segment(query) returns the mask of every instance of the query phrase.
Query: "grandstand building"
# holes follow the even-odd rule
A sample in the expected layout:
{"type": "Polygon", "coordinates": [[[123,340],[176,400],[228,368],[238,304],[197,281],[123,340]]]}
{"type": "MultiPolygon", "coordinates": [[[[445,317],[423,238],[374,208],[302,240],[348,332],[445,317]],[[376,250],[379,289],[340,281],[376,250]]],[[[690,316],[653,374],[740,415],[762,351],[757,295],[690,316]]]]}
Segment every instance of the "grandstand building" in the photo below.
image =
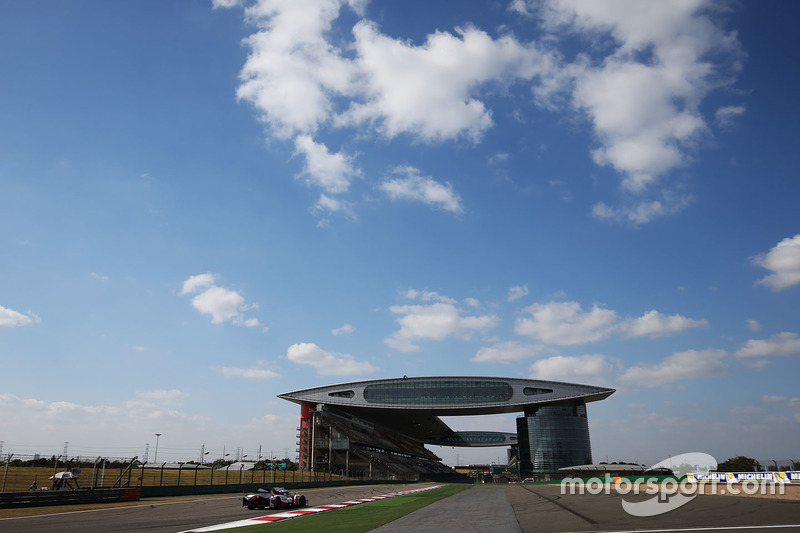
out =
{"type": "Polygon", "coordinates": [[[522,476],[557,474],[560,468],[592,463],[586,403],[606,399],[615,389],[583,385],[537,380],[491,377],[451,377],[408,377],[355,382],[319,387],[280,394],[280,398],[299,404],[301,408],[300,425],[298,429],[298,452],[300,467],[305,470],[371,478],[420,479],[454,474],[425,444],[458,447],[504,446],[510,448],[510,462],[517,465],[522,476]],[[440,416],[483,415],[520,412],[515,433],[484,431],[454,431],[441,420],[440,416]]]}

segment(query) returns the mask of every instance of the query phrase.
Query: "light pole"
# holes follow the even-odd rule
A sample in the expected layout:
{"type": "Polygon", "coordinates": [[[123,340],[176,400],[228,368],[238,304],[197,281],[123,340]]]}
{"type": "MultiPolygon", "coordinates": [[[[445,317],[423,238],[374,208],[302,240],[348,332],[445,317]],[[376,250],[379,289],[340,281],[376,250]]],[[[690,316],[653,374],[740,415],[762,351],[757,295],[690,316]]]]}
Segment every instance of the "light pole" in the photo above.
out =
{"type": "Polygon", "coordinates": [[[155,450],[155,454],[154,463],[158,463],[157,462],[158,444],[160,436],[163,434],[161,433],[155,433],[155,435],[157,438],[155,450]]]}

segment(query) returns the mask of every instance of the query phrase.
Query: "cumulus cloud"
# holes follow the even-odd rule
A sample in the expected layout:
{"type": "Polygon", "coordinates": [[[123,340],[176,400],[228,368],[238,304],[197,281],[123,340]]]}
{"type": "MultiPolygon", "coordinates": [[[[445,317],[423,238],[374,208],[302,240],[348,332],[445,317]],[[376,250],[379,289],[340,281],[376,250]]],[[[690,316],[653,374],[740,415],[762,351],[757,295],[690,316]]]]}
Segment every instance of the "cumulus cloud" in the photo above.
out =
{"type": "Polygon", "coordinates": [[[528,336],[549,344],[564,345],[573,345],[599,341],[607,338],[616,333],[620,333],[629,338],[647,336],[653,338],[682,332],[697,327],[707,326],[707,321],[687,318],[680,315],[666,315],[654,310],[649,311],[640,317],[623,319],[613,310],[600,308],[597,304],[589,311],[584,311],[578,302],[552,302],[545,304],[533,304],[522,311],[532,316],[517,318],[515,328],[517,334],[528,336]]]}
{"type": "Polygon", "coordinates": [[[430,177],[420,175],[419,170],[408,165],[394,168],[391,174],[398,177],[385,179],[378,187],[393,200],[410,200],[419,202],[454,213],[459,213],[463,211],[459,195],[455,193],[451,184],[447,183],[439,183],[430,177]]]}
{"type": "MultiPolygon", "coordinates": [[[[310,136],[322,128],[358,128],[359,133],[376,132],[389,137],[406,134],[426,143],[463,137],[476,141],[492,123],[491,112],[478,96],[487,84],[504,85],[515,80],[545,77],[554,67],[552,56],[532,44],[523,44],[509,36],[496,39],[473,27],[458,28],[454,33],[436,31],[420,46],[382,34],[374,23],[363,19],[352,27],[352,42],[344,42],[340,33],[330,31],[343,8],[348,7],[361,16],[366,3],[362,0],[260,0],[246,9],[246,18],[259,29],[244,41],[251,51],[241,71],[237,97],[254,107],[260,119],[274,136],[283,139],[295,138],[295,150],[306,157],[305,177],[308,181],[320,186],[329,194],[346,192],[352,178],[360,175],[351,156],[330,153],[324,145],[313,141],[310,136]]],[[[381,186],[392,198],[414,199],[453,212],[461,212],[460,200],[450,186],[415,174],[402,180],[390,180],[381,186]]],[[[232,1],[218,0],[214,7],[228,6],[232,1]]]]}
{"type": "Polygon", "coordinates": [[[605,355],[597,354],[588,354],[580,356],[555,356],[534,362],[530,368],[532,378],[537,379],[583,383],[588,382],[596,383],[605,381],[615,370],[615,363],[605,355]]]}
{"type": "Polygon", "coordinates": [[[742,358],[751,357],[790,356],[800,356],[800,335],[790,332],[783,332],[774,335],[768,339],[756,340],[748,340],[740,349],[736,351],[735,355],[742,358]]]}
{"type": "Polygon", "coordinates": [[[314,367],[319,375],[345,375],[366,374],[375,372],[379,369],[365,361],[357,361],[352,355],[325,351],[313,343],[298,343],[289,347],[286,356],[288,360],[297,364],[308,365],[314,367]]]}
{"type": "Polygon", "coordinates": [[[211,316],[213,325],[230,322],[234,325],[248,327],[256,327],[260,325],[258,319],[245,317],[244,312],[258,307],[257,304],[246,305],[244,298],[238,292],[217,286],[215,282],[215,277],[211,272],[192,276],[184,281],[180,295],[186,295],[201,291],[192,300],[193,307],[200,312],[211,316]]]}
{"type": "Polygon", "coordinates": [[[352,157],[341,153],[330,153],[325,145],[317,143],[308,135],[298,135],[295,139],[295,149],[297,154],[303,155],[305,159],[304,176],[309,183],[320,187],[328,193],[332,194],[343,193],[347,191],[353,178],[361,175],[360,170],[354,167],[352,157]]]}
{"type": "Polygon", "coordinates": [[[509,289],[507,300],[508,302],[512,302],[517,300],[529,294],[529,290],[526,284],[521,286],[514,286],[509,289]]]}
{"type": "Polygon", "coordinates": [[[353,333],[355,329],[352,325],[348,324],[344,324],[339,328],[334,329],[330,332],[335,336],[336,336],[353,333]]]}
{"type": "Polygon", "coordinates": [[[655,310],[650,310],[641,317],[627,321],[621,326],[627,337],[635,337],[648,336],[652,338],[658,337],[681,332],[698,327],[704,327],[708,326],[707,320],[697,320],[678,315],[667,316],[655,310]]]}
{"type": "Polygon", "coordinates": [[[231,367],[211,367],[211,369],[217,372],[226,378],[237,377],[249,379],[271,379],[281,377],[278,373],[260,366],[258,367],[245,368],[231,367]]]}
{"type": "Polygon", "coordinates": [[[543,347],[538,345],[523,344],[513,341],[498,343],[490,347],[481,347],[471,361],[475,362],[506,363],[521,360],[534,356],[541,351],[543,347]]]}
{"type": "Polygon", "coordinates": [[[471,27],[457,28],[455,34],[439,31],[429,36],[423,45],[415,46],[406,41],[392,38],[379,32],[375,23],[361,20],[353,29],[357,54],[356,62],[365,80],[364,102],[353,102],[341,119],[344,124],[374,123],[389,138],[406,132],[427,141],[450,139],[463,135],[476,141],[492,124],[491,114],[483,102],[475,98],[475,89],[486,82],[530,78],[550,72],[552,65],[549,57],[532,45],[524,45],[511,37],[492,38],[481,30],[471,27]]]}
{"type": "Polygon", "coordinates": [[[334,0],[260,0],[246,10],[246,17],[260,29],[244,41],[251,51],[240,74],[241,83],[237,91],[238,98],[252,104],[259,114],[259,118],[280,138],[288,138],[298,133],[312,133],[330,118],[333,108],[332,96],[337,95],[350,95],[354,93],[357,73],[352,62],[342,56],[341,51],[326,40],[326,34],[330,31],[332,22],[339,16],[340,8],[348,3],[334,0]]]}
{"type": "Polygon", "coordinates": [[[158,389],[159,390],[139,391],[135,391],[135,396],[140,399],[150,401],[166,403],[178,403],[182,400],[189,397],[188,393],[175,389],[170,389],[166,390],[158,389]]]}
{"type": "Polygon", "coordinates": [[[178,294],[183,296],[197,291],[204,288],[211,286],[215,283],[215,276],[209,272],[197,275],[191,276],[183,283],[181,292],[178,294]]]}
{"type": "Polygon", "coordinates": [[[240,0],[212,0],[212,5],[213,9],[225,9],[234,7],[240,5],[240,0]]]}
{"type": "Polygon", "coordinates": [[[768,252],[752,259],[752,263],[773,272],[755,283],[765,285],[775,292],[800,284],[800,234],[784,239],[768,252]]]}
{"type": "MultiPolygon", "coordinates": [[[[710,14],[709,1],[641,3],[619,0],[603,2],[512,0],[509,10],[538,19],[546,34],[537,42],[523,42],[508,34],[496,38],[468,23],[451,31],[436,30],[419,43],[382,33],[375,22],[364,18],[365,0],[259,0],[246,9],[246,18],[259,29],[244,41],[250,52],[240,74],[237,98],[251,104],[274,137],[302,142],[320,152],[321,144],[310,145],[310,136],[325,128],[349,128],[361,137],[376,133],[392,139],[404,135],[413,141],[431,143],[460,139],[477,143],[494,123],[489,97],[515,83],[529,84],[536,104],[547,109],[568,108],[589,120],[597,142],[590,155],[598,165],[610,166],[622,176],[623,189],[638,199],[618,208],[599,203],[594,210],[596,217],[642,224],[677,211],[689,202],[689,196],[642,198],[663,177],[688,161],[699,140],[710,130],[699,109],[710,91],[731,81],[738,70],[738,43],[735,32],[727,32],[710,14]],[[591,50],[569,61],[558,49],[568,34],[577,34],[591,44],[591,50]],[[347,7],[358,16],[351,28],[337,26],[353,19],[339,16],[347,7]]],[[[307,179],[346,191],[347,175],[335,172],[318,175],[306,170],[307,179]]],[[[719,108],[715,117],[721,125],[744,111],[740,105],[719,108]]],[[[323,160],[354,169],[352,160],[329,160],[334,154],[323,152],[323,160]]],[[[212,0],[215,8],[236,5],[235,0],[212,0]]]]}
{"type": "Polygon", "coordinates": [[[747,323],[748,329],[749,329],[754,332],[757,332],[762,330],[763,328],[762,324],[758,321],[754,319],[747,319],[747,323]]]}
{"type": "Polygon", "coordinates": [[[523,310],[531,317],[521,317],[516,320],[515,329],[516,333],[538,339],[548,344],[567,345],[580,344],[602,340],[610,335],[616,329],[619,318],[613,310],[603,309],[595,306],[588,312],[583,311],[579,303],[575,302],[552,302],[547,304],[534,304],[523,310]]]}
{"type": "Polygon", "coordinates": [[[0,306],[0,327],[15,327],[32,325],[32,324],[40,322],[40,318],[33,313],[29,312],[25,314],[20,313],[11,309],[0,306]]]}
{"type": "MultiPolygon", "coordinates": [[[[613,40],[612,51],[597,64],[585,63],[574,71],[573,106],[586,114],[593,124],[600,146],[591,153],[596,163],[611,166],[624,175],[623,186],[630,191],[639,192],[665,173],[684,163],[697,138],[705,132],[707,125],[698,110],[699,104],[712,89],[730,80],[712,59],[736,58],[738,47],[735,33],[726,31],[708,16],[705,2],[661,2],[654,5],[618,0],[600,3],[564,0],[545,4],[540,12],[544,26],[554,31],[565,30],[590,38],[610,36],[613,40]]],[[[731,60],[733,72],[737,66],[731,60]]]]}
{"type": "Polygon", "coordinates": [[[735,118],[745,112],[745,106],[727,106],[718,109],[715,114],[716,121],[723,126],[728,126],[732,124],[735,118]]]}
{"type": "Polygon", "coordinates": [[[450,298],[441,296],[434,292],[425,292],[421,293],[412,290],[406,294],[411,298],[418,298],[424,302],[434,302],[421,305],[398,305],[389,307],[391,312],[401,316],[395,320],[400,325],[400,329],[384,340],[387,345],[400,351],[407,352],[415,351],[420,348],[414,343],[420,340],[442,340],[452,336],[469,339],[474,332],[486,330],[495,326],[499,321],[498,317],[492,314],[465,316],[463,310],[456,305],[455,301],[450,298]]]}
{"type": "Polygon", "coordinates": [[[592,216],[598,219],[619,222],[629,223],[635,226],[646,224],[658,218],[674,214],[678,212],[690,204],[693,199],[691,195],[685,194],[677,194],[667,191],[661,191],[659,199],[649,200],[635,200],[615,207],[602,202],[595,204],[592,210],[592,216]]]}
{"type": "Polygon", "coordinates": [[[708,349],[706,350],[692,350],[675,353],[663,359],[660,363],[649,365],[639,365],[627,368],[620,375],[620,379],[624,382],[643,387],[655,387],[681,380],[722,376],[729,373],[728,365],[722,360],[728,355],[726,351],[717,349],[708,349]]]}

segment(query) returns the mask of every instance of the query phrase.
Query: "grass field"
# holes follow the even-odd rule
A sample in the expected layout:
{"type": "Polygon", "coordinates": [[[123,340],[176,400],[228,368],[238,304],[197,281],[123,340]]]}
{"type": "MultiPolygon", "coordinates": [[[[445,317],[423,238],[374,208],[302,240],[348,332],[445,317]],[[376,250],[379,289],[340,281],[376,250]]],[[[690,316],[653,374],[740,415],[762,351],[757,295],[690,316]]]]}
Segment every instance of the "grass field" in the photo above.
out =
{"type": "Polygon", "coordinates": [[[437,489],[362,504],[351,507],[290,519],[285,521],[261,525],[249,526],[227,530],[248,533],[267,531],[271,533],[305,533],[309,531],[323,531],[327,533],[358,533],[367,532],[438,501],[473,487],[472,485],[447,485],[437,489]]]}

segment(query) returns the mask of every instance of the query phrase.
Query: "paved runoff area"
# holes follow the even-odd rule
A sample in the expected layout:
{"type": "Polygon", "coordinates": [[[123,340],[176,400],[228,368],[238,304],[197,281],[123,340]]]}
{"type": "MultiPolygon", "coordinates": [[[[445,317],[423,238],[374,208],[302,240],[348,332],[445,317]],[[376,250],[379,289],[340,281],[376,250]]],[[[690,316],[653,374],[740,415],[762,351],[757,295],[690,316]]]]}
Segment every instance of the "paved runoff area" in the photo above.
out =
{"type": "MultiPolygon", "coordinates": [[[[701,495],[678,508],[661,515],[635,518],[622,509],[622,496],[613,492],[606,494],[562,494],[560,485],[477,485],[471,489],[431,505],[374,531],[378,533],[472,531],[513,532],[579,532],[588,531],[611,532],[665,532],[734,531],[753,532],[800,531],[800,500],[701,495]]],[[[643,501],[657,496],[644,494],[626,495],[625,499],[631,501],[643,501]]]]}

